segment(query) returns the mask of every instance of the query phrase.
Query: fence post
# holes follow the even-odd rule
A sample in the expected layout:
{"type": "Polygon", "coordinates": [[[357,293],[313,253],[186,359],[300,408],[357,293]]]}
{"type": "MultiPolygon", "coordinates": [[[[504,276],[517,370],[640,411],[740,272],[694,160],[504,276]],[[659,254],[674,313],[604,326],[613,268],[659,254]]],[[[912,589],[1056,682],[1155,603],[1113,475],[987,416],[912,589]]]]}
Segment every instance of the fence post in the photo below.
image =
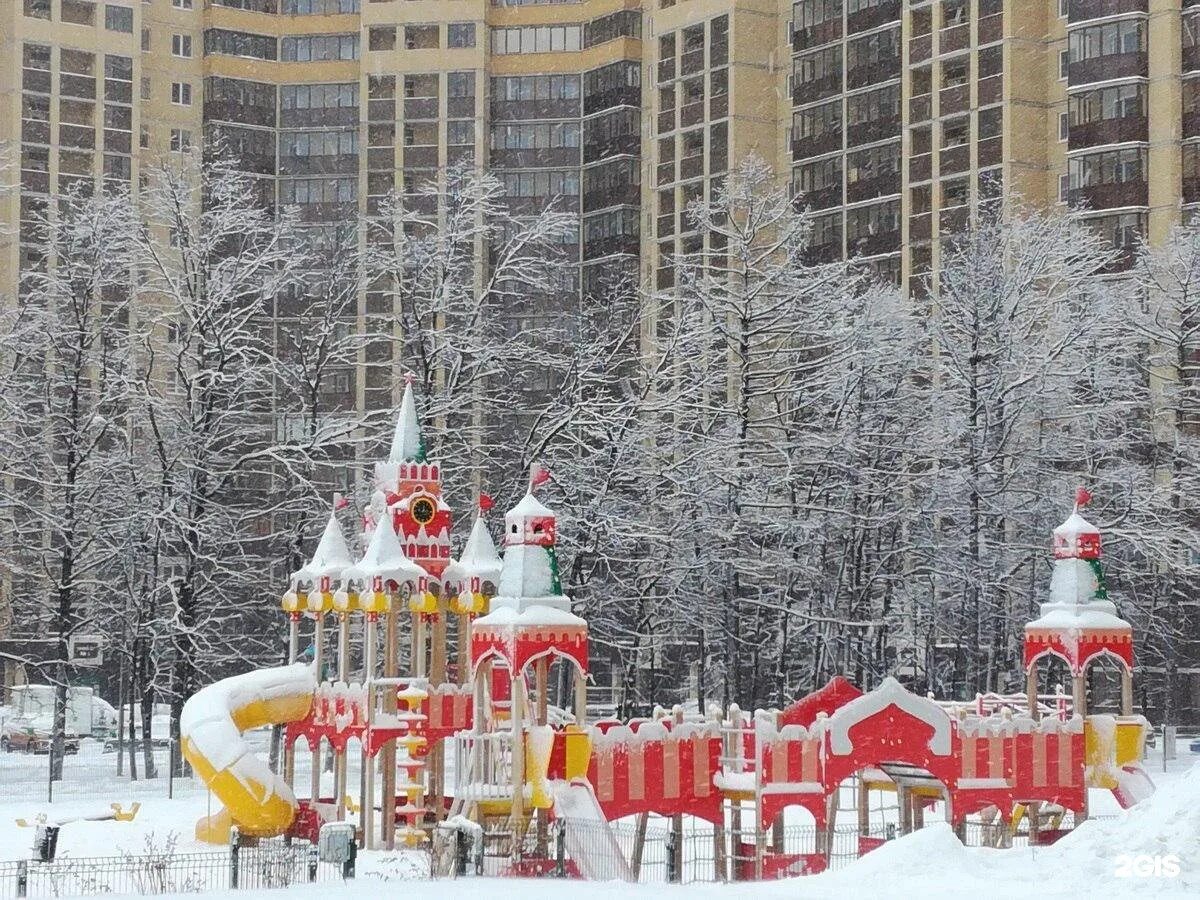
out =
{"type": "Polygon", "coordinates": [[[567,874],[565,863],[565,833],[567,826],[566,820],[558,818],[555,822],[555,876],[559,878],[565,878],[567,874]]]}
{"type": "Polygon", "coordinates": [[[28,894],[28,863],[25,859],[17,861],[16,898],[25,898],[28,894]]]}
{"type": "Polygon", "coordinates": [[[239,885],[239,865],[240,833],[237,827],[233,826],[230,832],[230,883],[231,889],[238,889],[239,885]]]}
{"type": "Polygon", "coordinates": [[[311,845],[308,849],[308,855],[307,860],[308,864],[307,869],[308,881],[311,883],[317,881],[319,862],[319,851],[317,846],[311,845]]]}
{"type": "Polygon", "coordinates": [[[674,829],[670,829],[667,833],[666,842],[667,883],[678,883],[680,875],[677,864],[678,860],[676,851],[678,839],[678,835],[674,829]]]}

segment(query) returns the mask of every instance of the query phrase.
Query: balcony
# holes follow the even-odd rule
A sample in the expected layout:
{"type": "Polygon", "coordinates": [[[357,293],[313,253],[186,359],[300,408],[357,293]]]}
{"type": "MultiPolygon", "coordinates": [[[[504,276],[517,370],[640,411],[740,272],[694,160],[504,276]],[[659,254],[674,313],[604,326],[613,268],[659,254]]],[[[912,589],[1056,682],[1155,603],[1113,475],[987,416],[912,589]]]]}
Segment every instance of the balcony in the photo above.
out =
{"type": "Polygon", "coordinates": [[[909,180],[912,182],[928,181],[931,177],[932,153],[924,153],[926,154],[915,155],[910,158],[909,165],[909,180]]]}
{"type": "Polygon", "coordinates": [[[580,149],[576,147],[493,149],[490,155],[491,166],[501,168],[560,168],[578,167],[580,163],[580,149]]]}
{"type": "Polygon", "coordinates": [[[723,93],[712,96],[709,101],[709,115],[710,121],[727,117],[729,113],[729,97],[728,93],[723,93]]]}
{"type": "Polygon", "coordinates": [[[586,115],[608,109],[624,106],[641,107],[641,92],[639,87],[621,87],[605,91],[590,94],[584,98],[584,114],[586,115]]]}
{"type": "Polygon", "coordinates": [[[1084,21],[1131,13],[1145,13],[1148,9],[1148,0],[1069,0],[1068,9],[1068,23],[1073,24],[1084,21]]]}
{"type": "Polygon", "coordinates": [[[804,193],[797,198],[799,207],[814,210],[822,210],[842,205],[842,189],[840,185],[836,185],[804,193]]]}
{"type": "Polygon", "coordinates": [[[640,201],[640,185],[625,183],[598,190],[589,191],[583,194],[582,203],[584,212],[592,212],[618,205],[638,205],[640,201]]]}
{"type": "Polygon", "coordinates": [[[405,168],[436,168],[439,163],[437,146],[406,146],[402,154],[405,168]]]}
{"type": "Polygon", "coordinates": [[[1200,136],[1200,109],[1190,108],[1184,108],[1182,118],[1182,137],[1187,138],[1200,136]]]}
{"type": "MultiPolygon", "coordinates": [[[[493,99],[490,106],[492,121],[497,122],[539,119],[553,119],[576,118],[580,116],[580,103],[577,99],[501,101],[493,99]]],[[[473,111],[468,117],[474,117],[473,111]]]]}
{"type": "Polygon", "coordinates": [[[977,143],[977,167],[981,168],[1002,163],[1002,138],[998,136],[992,138],[981,140],[977,143]]]}
{"type": "Polygon", "coordinates": [[[457,118],[462,119],[476,117],[476,108],[475,97],[449,97],[447,103],[447,113],[449,118],[457,118]]]}
{"type": "Polygon", "coordinates": [[[840,238],[836,241],[832,241],[820,244],[813,244],[806,248],[803,253],[804,262],[809,265],[816,265],[833,262],[842,259],[842,245],[840,238]]]}
{"type": "Polygon", "coordinates": [[[911,38],[909,44],[910,64],[916,64],[929,59],[932,54],[932,36],[927,34],[911,38]]]}
{"type": "Polygon", "coordinates": [[[1071,63],[1068,72],[1068,84],[1072,87],[1079,85],[1125,77],[1147,76],[1147,55],[1144,51],[1109,55],[1071,63]]]}
{"type": "Polygon", "coordinates": [[[1148,141],[1148,119],[1143,116],[1108,119],[1103,119],[1071,126],[1069,130],[1069,148],[1073,150],[1131,141],[1148,141]]]}
{"type": "Polygon", "coordinates": [[[641,245],[637,235],[613,235],[608,237],[585,241],[583,253],[586,260],[593,260],[609,256],[620,254],[637,256],[641,245]]]}
{"type": "Polygon", "coordinates": [[[1182,180],[1182,198],[1184,203],[1188,204],[1200,202],[1200,177],[1184,177],[1182,180]]]}
{"type": "Polygon", "coordinates": [[[970,45],[970,28],[967,23],[949,28],[943,28],[939,35],[939,54],[946,54],[965,49],[970,45]]]}
{"type": "Polygon", "coordinates": [[[978,22],[978,31],[977,44],[984,45],[998,41],[1002,38],[1003,24],[1003,18],[1002,13],[981,18],[978,22]]]}
{"type": "Polygon", "coordinates": [[[640,151],[640,135],[635,133],[611,136],[597,140],[585,140],[583,148],[583,161],[588,163],[623,155],[638,155],[640,151]]]}
{"type": "Polygon", "coordinates": [[[901,243],[901,237],[899,229],[871,235],[848,239],[848,253],[853,256],[872,256],[899,250],[901,243]]]}
{"type": "Polygon", "coordinates": [[[701,100],[697,102],[683,106],[680,110],[680,127],[685,128],[700,123],[704,118],[704,101],[701,100]]]}
{"type": "Polygon", "coordinates": [[[979,107],[1001,102],[1003,94],[1003,75],[994,75],[979,80],[977,84],[977,103],[979,107]]]}
{"type": "Polygon", "coordinates": [[[842,92],[842,81],[840,72],[815,79],[796,83],[793,89],[792,100],[795,105],[800,105],[824,99],[842,92]]]}
{"type": "Polygon", "coordinates": [[[882,83],[899,77],[900,69],[900,58],[896,56],[867,66],[860,66],[847,70],[847,86],[851,89],[882,83]]]}
{"type": "Polygon", "coordinates": [[[437,120],[439,103],[437,97],[427,97],[425,98],[406,98],[404,102],[404,113],[406,120],[437,120]]]}
{"type": "Polygon", "coordinates": [[[925,94],[910,98],[909,115],[910,124],[926,121],[931,118],[931,94],[925,94]]]}
{"type": "Polygon", "coordinates": [[[1200,46],[1184,46],[1182,49],[1181,72],[1186,73],[1195,71],[1200,69],[1200,46]]]}
{"type": "Polygon", "coordinates": [[[832,131],[816,136],[792,140],[792,160],[798,160],[821,155],[841,149],[842,145],[842,134],[838,131],[832,131]]]}
{"type": "Polygon", "coordinates": [[[886,2],[851,13],[847,17],[847,33],[851,35],[872,29],[890,22],[898,22],[900,18],[901,7],[900,0],[888,0],[886,2]]]}
{"type": "Polygon", "coordinates": [[[893,137],[899,137],[903,128],[900,119],[896,117],[852,124],[847,128],[847,147],[851,148],[893,137]]]}
{"type": "Polygon", "coordinates": [[[1143,181],[1104,184],[1078,188],[1068,191],[1067,203],[1073,207],[1085,207],[1092,210],[1099,210],[1148,205],[1148,185],[1143,181]]]}
{"type": "Polygon", "coordinates": [[[909,221],[909,241],[912,243],[930,240],[932,235],[932,217],[931,213],[925,213],[910,216],[909,221]]]}
{"type": "Polygon", "coordinates": [[[944,116],[961,112],[965,112],[970,109],[970,85],[965,83],[942,89],[939,93],[940,115],[944,116]]]}
{"type": "Polygon", "coordinates": [[[806,29],[797,29],[793,35],[793,50],[797,52],[828,43],[838,39],[842,36],[842,22],[839,14],[838,18],[825,21],[806,29]]]}
{"type": "Polygon", "coordinates": [[[846,190],[847,202],[856,202],[899,193],[901,186],[899,171],[871,178],[863,178],[847,184],[846,190]]]}
{"type": "Polygon", "coordinates": [[[939,156],[939,171],[942,176],[964,172],[970,167],[970,161],[969,144],[964,143],[957,146],[942,149],[939,156]]]}

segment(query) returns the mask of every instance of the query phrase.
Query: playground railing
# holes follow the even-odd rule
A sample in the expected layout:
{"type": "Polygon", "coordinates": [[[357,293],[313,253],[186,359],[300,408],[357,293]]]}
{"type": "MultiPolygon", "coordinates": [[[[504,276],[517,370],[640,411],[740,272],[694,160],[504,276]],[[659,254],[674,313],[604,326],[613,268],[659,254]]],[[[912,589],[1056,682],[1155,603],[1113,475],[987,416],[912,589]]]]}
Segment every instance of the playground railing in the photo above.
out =
{"type": "Polygon", "coordinates": [[[178,853],[169,847],[144,853],[104,857],[82,857],[64,856],[48,861],[27,860],[0,861],[0,900],[106,894],[131,895],[155,895],[237,889],[262,889],[338,879],[344,874],[339,866],[320,861],[315,846],[273,839],[212,852],[178,853]]]}

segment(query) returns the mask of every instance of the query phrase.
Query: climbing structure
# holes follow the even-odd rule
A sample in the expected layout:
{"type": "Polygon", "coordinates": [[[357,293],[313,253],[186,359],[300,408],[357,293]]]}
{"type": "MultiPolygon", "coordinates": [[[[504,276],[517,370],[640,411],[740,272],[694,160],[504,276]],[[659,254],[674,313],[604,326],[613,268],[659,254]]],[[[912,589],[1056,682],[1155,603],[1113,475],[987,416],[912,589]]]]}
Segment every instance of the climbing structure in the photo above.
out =
{"type": "Polygon", "coordinates": [[[1035,840],[1050,840],[1066,811],[1086,818],[1088,787],[1110,788],[1127,805],[1152,787],[1139,765],[1147,723],[1132,710],[1132,630],[1106,594],[1099,533],[1080,513],[1089,498],[1081,491],[1073,513],[1053,534],[1054,569],[1048,597],[1024,634],[1028,694],[949,702],[912,693],[890,678],[866,692],[840,678],[782,710],[715,710],[687,716],[677,709],[651,719],[587,721],[588,625],[564,593],[558,561],[556,516],[537,493],[550,475],[534,465],[524,497],[504,516],[502,557],[493,541],[486,516],[492,500],[480,494],[477,514],[458,560],[451,556],[451,512],[442,496],[442,465],[428,456],[409,382],[387,458],[375,467],[375,486],[355,540],[347,543],[334,511],[309,562],[293,574],[281,604],[289,619],[290,666],[232,678],[200,691],[184,709],[184,753],[229,809],[198,824],[198,835],[220,841],[233,823],[250,833],[314,836],[323,822],[356,818],[363,846],[425,845],[439,822],[474,820],[489,850],[510,861],[513,874],[541,871],[548,862],[551,821],[565,821],[572,871],[584,876],[637,878],[640,848],[628,860],[606,823],[632,816],[643,835],[648,815],[666,816],[676,829],[687,815],[713,824],[712,864],[720,878],[820,871],[829,861],[831,829],[851,814],[865,853],[879,842],[871,833],[873,795],[889,795],[900,832],[918,827],[934,807],[956,828],[976,819],[1010,830],[1023,818],[1035,840]],[[1119,715],[1090,714],[1086,671],[1106,655],[1120,666],[1122,687],[1119,715]],[[283,773],[272,773],[239,736],[242,729],[265,721],[285,724],[283,773]],[[789,806],[809,811],[818,837],[805,852],[784,853],[778,831],[789,806]],[[1073,681],[1070,695],[1039,692],[1038,667],[1048,656],[1063,660],[1073,681]],[[296,744],[303,739],[313,759],[307,799],[294,799],[296,744]],[[361,755],[360,783],[348,784],[347,759],[361,755]],[[322,781],[322,761],[333,758],[331,785],[322,781]],[[599,845],[617,864],[598,863],[599,845]]]}

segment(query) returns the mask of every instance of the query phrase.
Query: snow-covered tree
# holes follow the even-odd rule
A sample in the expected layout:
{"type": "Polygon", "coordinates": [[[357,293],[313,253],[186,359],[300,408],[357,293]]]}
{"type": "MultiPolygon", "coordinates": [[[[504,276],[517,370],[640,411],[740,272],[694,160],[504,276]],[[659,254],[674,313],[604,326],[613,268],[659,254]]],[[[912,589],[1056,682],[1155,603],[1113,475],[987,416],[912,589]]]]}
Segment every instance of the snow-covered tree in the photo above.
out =
{"type": "Polygon", "coordinates": [[[19,295],[0,321],[0,343],[5,349],[0,380],[0,503],[4,535],[0,547],[14,592],[14,624],[28,636],[52,640],[51,666],[41,671],[56,687],[52,727],[51,779],[61,778],[70,669],[68,655],[70,637],[99,624],[96,612],[125,511],[112,479],[122,471],[123,446],[129,439],[127,412],[129,391],[131,240],[136,229],[127,197],[73,190],[42,210],[36,223],[43,251],[37,264],[22,272],[19,295]]]}

